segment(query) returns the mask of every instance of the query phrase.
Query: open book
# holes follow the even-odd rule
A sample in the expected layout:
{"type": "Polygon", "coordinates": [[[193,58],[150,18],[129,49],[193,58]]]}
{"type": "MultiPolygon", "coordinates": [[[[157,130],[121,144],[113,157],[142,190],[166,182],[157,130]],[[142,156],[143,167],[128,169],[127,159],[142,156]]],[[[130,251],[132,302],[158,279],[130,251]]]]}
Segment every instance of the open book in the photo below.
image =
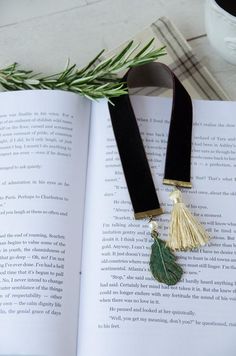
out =
{"type": "MultiPolygon", "coordinates": [[[[195,101],[192,156],[192,189],[183,191],[184,199],[212,237],[208,246],[196,251],[178,253],[178,259],[184,270],[182,282],[169,287],[154,280],[149,271],[149,259],[152,240],[148,230],[147,221],[134,220],[131,205],[113,135],[106,102],[91,102],[74,94],[56,91],[1,92],[0,97],[0,278],[0,355],[51,356],[142,356],[146,355],[179,356],[235,356],[236,304],[236,281],[235,277],[236,261],[235,179],[236,163],[236,103],[195,101]]],[[[169,216],[171,205],[168,195],[172,188],[162,185],[165,150],[171,106],[169,98],[133,97],[132,100],[161,204],[166,213],[157,218],[162,239],[167,237],[169,216]]]]}

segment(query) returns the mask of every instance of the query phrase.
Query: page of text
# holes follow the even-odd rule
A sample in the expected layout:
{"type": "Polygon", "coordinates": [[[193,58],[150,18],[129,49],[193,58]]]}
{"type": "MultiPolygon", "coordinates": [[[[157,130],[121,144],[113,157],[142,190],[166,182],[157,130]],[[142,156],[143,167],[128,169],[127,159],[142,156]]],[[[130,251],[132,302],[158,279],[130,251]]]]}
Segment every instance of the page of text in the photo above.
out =
{"type": "Polygon", "coordinates": [[[0,355],[17,355],[72,356],[76,354],[76,346],[78,315],[80,272],[85,182],[89,129],[90,103],[77,95],[54,91],[28,91],[0,93],[0,233],[0,355]]]}
{"type": "MultiPolygon", "coordinates": [[[[182,281],[174,286],[168,286],[155,281],[149,270],[149,262],[152,240],[147,222],[143,220],[134,220],[132,209],[105,102],[94,105],[91,132],[86,208],[86,217],[84,227],[85,244],[83,254],[81,311],[78,356],[129,356],[157,355],[196,356],[204,355],[211,356],[235,356],[236,313],[234,311],[236,304],[236,240],[235,198],[236,168],[236,103],[208,102],[196,101],[194,105],[194,116],[192,158],[192,189],[182,189],[184,202],[205,227],[211,237],[209,244],[199,250],[177,253],[178,259],[184,271],[182,281]]],[[[168,195],[172,188],[162,184],[171,105],[170,99],[133,97],[132,101],[148,157],[159,199],[165,213],[157,218],[161,238],[166,239],[168,234],[168,227],[172,205],[168,195]]]]}

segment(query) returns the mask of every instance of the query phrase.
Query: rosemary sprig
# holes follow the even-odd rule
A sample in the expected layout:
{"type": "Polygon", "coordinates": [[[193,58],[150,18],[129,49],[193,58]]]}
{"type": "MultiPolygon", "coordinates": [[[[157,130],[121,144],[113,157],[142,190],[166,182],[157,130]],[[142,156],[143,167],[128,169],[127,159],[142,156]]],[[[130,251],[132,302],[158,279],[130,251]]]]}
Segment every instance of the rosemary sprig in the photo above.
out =
{"type": "Polygon", "coordinates": [[[122,51],[107,59],[100,60],[104,50],[99,53],[88,65],[79,70],[75,64],[72,65],[68,62],[65,69],[61,72],[48,76],[33,73],[33,71],[20,69],[17,63],[12,64],[6,68],[0,69],[0,85],[3,90],[16,90],[39,89],[58,89],[77,93],[90,99],[108,98],[116,97],[127,93],[127,87],[125,82],[121,82],[118,74],[133,67],[154,61],[166,53],[164,47],[157,49],[153,48],[153,43],[154,39],[151,39],[138,53],[134,55],[134,51],[139,47],[133,45],[133,41],[129,42],[122,51]],[[101,62],[96,64],[99,60],[101,62]]]}

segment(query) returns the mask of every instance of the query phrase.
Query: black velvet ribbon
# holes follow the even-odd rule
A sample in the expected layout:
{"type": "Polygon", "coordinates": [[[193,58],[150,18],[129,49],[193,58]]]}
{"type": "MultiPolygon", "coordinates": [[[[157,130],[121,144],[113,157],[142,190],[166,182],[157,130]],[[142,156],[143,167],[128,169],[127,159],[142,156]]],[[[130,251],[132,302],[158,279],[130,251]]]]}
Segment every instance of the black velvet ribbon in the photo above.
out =
{"type": "MultiPolygon", "coordinates": [[[[192,102],[189,94],[171,70],[165,65],[161,63],[151,63],[130,69],[123,79],[127,82],[128,88],[147,87],[163,87],[173,89],[172,111],[171,116],[166,154],[165,169],[163,184],[170,184],[178,186],[191,187],[190,178],[191,145],[192,127],[192,102]]],[[[136,118],[130,101],[129,94],[112,99],[114,105],[108,103],[114,133],[125,177],[128,189],[134,210],[135,218],[141,218],[154,216],[162,213],[148,162],[136,118]]]]}

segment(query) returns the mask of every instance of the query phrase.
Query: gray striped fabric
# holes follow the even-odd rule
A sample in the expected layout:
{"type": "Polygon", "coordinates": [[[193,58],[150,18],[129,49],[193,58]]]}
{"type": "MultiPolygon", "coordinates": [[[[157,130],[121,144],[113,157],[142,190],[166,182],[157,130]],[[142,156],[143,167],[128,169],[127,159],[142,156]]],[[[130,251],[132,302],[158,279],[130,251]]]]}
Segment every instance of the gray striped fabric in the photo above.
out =
{"type": "MultiPolygon", "coordinates": [[[[161,57],[160,62],[167,64],[181,81],[192,97],[196,99],[219,100],[230,100],[229,96],[224,91],[207,69],[201,64],[193,53],[192,49],[177,28],[170,20],[165,17],[161,17],[148,28],[134,37],[134,41],[145,43],[153,37],[155,38],[155,46],[157,47],[166,46],[167,54],[166,56],[161,57]]],[[[150,95],[162,95],[169,96],[170,92],[162,88],[140,88],[132,91],[131,94],[150,95]]],[[[120,46],[117,49],[109,53],[109,55],[113,54],[124,46],[120,46]]]]}

